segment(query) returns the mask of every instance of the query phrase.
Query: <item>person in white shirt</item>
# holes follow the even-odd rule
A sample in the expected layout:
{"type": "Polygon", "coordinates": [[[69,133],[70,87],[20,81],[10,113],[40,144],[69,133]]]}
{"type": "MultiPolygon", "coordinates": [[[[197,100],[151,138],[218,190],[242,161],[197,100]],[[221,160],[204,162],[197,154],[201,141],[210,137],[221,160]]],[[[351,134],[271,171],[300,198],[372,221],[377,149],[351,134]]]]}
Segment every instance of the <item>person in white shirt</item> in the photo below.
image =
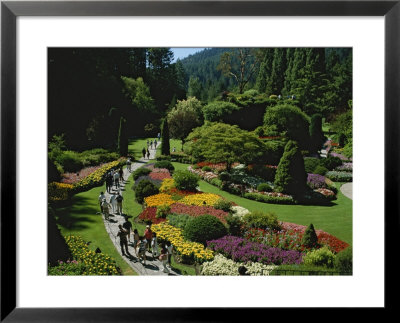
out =
{"type": "Polygon", "coordinates": [[[101,192],[98,198],[99,203],[100,207],[100,212],[103,213],[102,204],[104,199],[106,198],[103,192],[101,192]]]}
{"type": "Polygon", "coordinates": [[[120,176],[118,172],[119,171],[115,171],[114,176],[113,174],[114,179],[114,183],[116,188],[119,188],[119,180],[120,176]]]}
{"type": "Polygon", "coordinates": [[[110,198],[110,203],[112,207],[112,213],[115,213],[117,208],[117,204],[116,195],[112,194],[110,198]]]}

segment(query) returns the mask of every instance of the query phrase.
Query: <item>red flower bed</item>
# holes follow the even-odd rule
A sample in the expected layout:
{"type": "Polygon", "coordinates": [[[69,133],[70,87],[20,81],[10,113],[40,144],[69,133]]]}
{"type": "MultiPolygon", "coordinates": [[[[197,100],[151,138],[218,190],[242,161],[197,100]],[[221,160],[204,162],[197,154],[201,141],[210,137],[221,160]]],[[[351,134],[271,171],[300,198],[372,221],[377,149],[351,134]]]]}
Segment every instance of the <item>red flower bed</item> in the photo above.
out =
{"type": "MultiPolygon", "coordinates": [[[[226,170],[226,163],[214,163],[208,162],[204,161],[206,162],[201,162],[197,163],[197,166],[201,168],[205,167],[203,166],[207,166],[209,167],[213,170],[226,170]]],[[[230,166],[233,168],[240,164],[238,163],[234,163],[230,166]]]]}
{"type": "Polygon", "coordinates": [[[157,172],[151,172],[148,176],[153,179],[158,180],[163,180],[167,178],[171,178],[171,175],[169,173],[157,172]]]}
{"type": "Polygon", "coordinates": [[[222,210],[218,210],[210,206],[199,206],[187,205],[179,203],[176,203],[171,205],[171,213],[182,214],[187,214],[191,216],[196,217],[201,215],[208,214],[212,215],[216,217],[224,223],[226,223],[226,219],[225,219],[228,214],[229,213],[222,210]]]}
{"type": "Polygon", "coordinates": [[[143,221],[151,221],[153,225],[154,224],[158,224],[167,220],[163,218],[157,218],[156,216],[157,208],[155,207],[148,207],[139,215],[139,219],[143,221]]]}

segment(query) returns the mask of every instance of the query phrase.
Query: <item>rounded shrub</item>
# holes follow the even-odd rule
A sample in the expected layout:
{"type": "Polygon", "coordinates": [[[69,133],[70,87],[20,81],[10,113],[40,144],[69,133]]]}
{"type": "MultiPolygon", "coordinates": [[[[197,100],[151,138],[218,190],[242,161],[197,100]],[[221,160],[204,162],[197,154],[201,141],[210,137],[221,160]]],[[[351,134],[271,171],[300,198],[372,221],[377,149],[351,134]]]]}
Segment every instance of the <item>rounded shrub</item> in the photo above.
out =
{"type": "Polygon", "coordinates": [[[151,170],[147,168],[142,167],[137,169],[133,172],[133,176],[134,180],[137,180],[139,177],[148,175],[150,172],[151,174],[151,170]]]}
{"type": "Polygon", "coordinates": [[[243,216],[243,220],[245,227],[249,229],[252,228],[256,228],[276,230],[280,230],[282,228],[279,224],[277,216],[273,213],[264,213],[260,211],[254,211],[243,216]]]}
{"type": "Polygon", "coordinates": [[[207,171],[208,172],[212,170],[209,166],[204,166],[202,169],[202,171],[207,171]]]}
{"type": "Polygon", "coordinates": [[[222,181],[227,182],[225,181],[230,181],[231,176],[230,175],[229,173],[225,172],[221,172],[219,175],[219,179],[222,181]]]}
{"type": "Polygon", "coordinates": [[[173,175],[173,180],[174,178],[176,188],[180,189],[181,190],[192,191],[196,191],[196,187],[198,186],[199,177],[196,175],[186,170],[177,170],[173,175]]]}
{"type": "Polygon", "coordinates": [[[272,187],[267,183],[262,183],[257,186],[257,191],[262,192],[272,192],[272,187]]]}
{"type": "Polygon", "coordinates": [[[192,220],[186,224],[183,233],[185,238],[191,241],[197,242],[205,244],[209,240],[219,239],[227,234],[227,229],[220,220],[215,217],[211,215],[206,214],[197,217],[192,220]]]}
{"type": "Polygon", "coordinates": [[[325,167],[321,165],[318,165],[314,170],[312,173],[322,175],[322,176],[326,174],[329,170],[325,167]]]}
{"type": "Polygon", "coordinates": [[[341,165],[342,165],[342,160],[338,157],[331,156],[321,159],[321,165],[322,165],[328,169],[328,170],[332,170],[341,165]]]}
{"type": "Polygon", "coordinates": [[[304,164],[306,173],[314,173],[315,168],[320,165],[320,159],[313,157],[305,157],[304,160],[304,164]]]}
{"type": "Polygon", "coordinates": [[[166,160],[160,160],[162,161],[158,161],[154,164],[154,168],[165,168],[169,170],[171,172],[175,171],[174,170],[174,167],[170,161],[166,160]]]}
{"type": "Polygon", "coordinates": [[[335,258],[334,265],[335,269],[336,269],[340,272],[348,273],[352,273],[352,262],[353,264],[352,257],[352,247],[350,246],[345,249],[337,254],[335,258]]]}
{"type": "Polygon", "coordinates": [[[141,180],[135,189],[135,197],[138,203],[142,204],[145,198],[149,196],[154,195],[159,193],[159,190],[157,186],[150,181],[148,180],[141,180]]]}
{"type": "Polygon", "coordinates": [[[303,236],[302,242],[302,246],[303,245],[309,248],[314,248],[318,246],[318,238],[315,231],[313,224],[311,223],[307,228],[303,236]]]}
{"type": "Polygon", "coordinates": [[[235,216],[231,214],[229,214],[226,218],[227,225],[228,229],[228,233],[233,236],[238,236],[239,238],[242,234],[243,221],[242,220],[240,216],[235,216]]]}
{"type": "Polygon", "coordinates": [[[305,265],[318,266],[330,268],[333,268],[335,259],[335,255],[330,251],[328,247],[324,246],[324,247],[309,252],[303,257],[303,261],[305,265]]]}
{"type": "Polygon", "coordinates": [[[222,210],[226,212],[232,211],[231,210],[232,203],[231,202],[221,198],[214,204],[214,208],[217,209],[222,210]]]}

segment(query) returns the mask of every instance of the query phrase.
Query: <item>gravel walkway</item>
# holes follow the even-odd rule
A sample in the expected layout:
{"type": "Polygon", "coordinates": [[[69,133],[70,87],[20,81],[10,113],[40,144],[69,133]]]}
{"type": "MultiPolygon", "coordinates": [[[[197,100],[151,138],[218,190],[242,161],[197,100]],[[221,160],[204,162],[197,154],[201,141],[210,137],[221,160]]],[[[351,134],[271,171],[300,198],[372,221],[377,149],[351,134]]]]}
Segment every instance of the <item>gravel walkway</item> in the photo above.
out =
{"type": "MultiPolygon", "coordinates": [[[[122,256],[121,249],[119,242],[119,238],[116,237],[119,230],[118,226],[123,224],[125,221],[123,215],[112,213],[108,221],[103,217],[105,227],[116,249],[119,253],[132,268],[136,272],[140,275],[160,275],[164,276],[169,275],[180,275],[168,267],[170,272],[171,273],[164,273],[162,262],[157,259],[153,259],[150,252],[146,251],[146,265],[143,265],[135,255],[133,244],[128,242],[128,250],[132,257],[122,256]]],[[[125,166],[124,171],[124,181],[120,185],[120,189],[122,196],[124,193],[126,183],[131,174],[125,166]]],[[[140,158],[139,161],[132,163],[131,168],[131,172],[141,167],[146,163],[147,159],[140,158]]],[[[118,189],[113,186],[112,193],[104,192],[104,193],[108,202],[110,200],[111,194],[117,194],[119,189],[118,189]]],[[[150,160],[155,159],[156,149],[150,149],[150,160]]],[[[133,236],[131,233],[130,239],[133,241],[133,236]]],[[[162,250],[159,246],[159,252],[162,250]]],[[[159,141],[157,145],[161,145],[159,141]]],[[[124,206],[124,202],[123,200],[122,206],[124,206]]],[[[122,209],[122,213],[124,213],[124,209],[122,209]]]]}
{"type": "Polygon", "coordinates": [[[340,188],[340,192],[341,190],[342,194],[351,199],[353,199],[352,196],[353,191],[353,187],[352,182],[348,183],[343,184],[340,188]]]}

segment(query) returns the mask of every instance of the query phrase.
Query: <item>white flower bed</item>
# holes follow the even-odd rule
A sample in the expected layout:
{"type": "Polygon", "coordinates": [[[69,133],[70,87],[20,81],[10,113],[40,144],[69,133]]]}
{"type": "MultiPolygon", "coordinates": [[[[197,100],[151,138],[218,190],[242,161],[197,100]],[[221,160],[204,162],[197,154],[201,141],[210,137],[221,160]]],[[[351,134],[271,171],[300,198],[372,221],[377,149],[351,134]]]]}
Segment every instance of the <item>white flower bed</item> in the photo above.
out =
{"type": "Polygon", "coordinates": [[[233,215],[241,218],[245,215],[251,212],[247,209],[243,207],[239,206],[232,206],[231,208],[234,213],[233,214],[233,215]]]}
{"type": "Polygon", "coordinates": [[[260,263],[255,263],[251,262],[244,264],[236,262],[227,258],[220,254],[216,254],[213,261],[204,263],[202,268],[201,275],[210,276],[219,276],[223,275],[230,276],[239,276],[238,268],[243,265],[247,268],[247,273],[253,276],[269,275],[269,273],[277,266],[269,265],[264,265],[260,263]]]}

